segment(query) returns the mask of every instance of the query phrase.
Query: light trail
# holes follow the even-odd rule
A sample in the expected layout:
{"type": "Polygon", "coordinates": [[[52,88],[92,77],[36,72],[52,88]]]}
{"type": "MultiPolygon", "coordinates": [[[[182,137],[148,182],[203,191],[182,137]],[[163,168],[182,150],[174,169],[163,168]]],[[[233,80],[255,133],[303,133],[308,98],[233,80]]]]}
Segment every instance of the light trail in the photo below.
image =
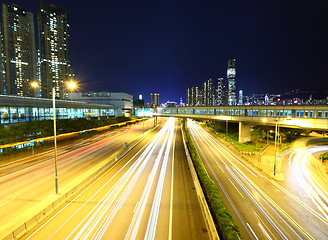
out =
{"type": "MultiPolygon", "coordinates": [[[[173,129],[175,119],[171,118],[155,137],[131,159],[124,166],[81,206],[70,218],[78,214],[81,209],[95,197],[106,185],[111,183],[113,179],[120,172],[126,169],[126,171],[113,186],[98,202],[93,208],[70,233],[65,239],[101,239],[106,232],[115,215],[121,208],[132,191],[137,181],[144,171],[145,167],[150,163],[152,156],[157,155],[153,168],[149,177],[143,193],[134,210],[134,220],[130,221],[133,227],[131,237],[129,237],[129,230],[127,234],[127,239],[134,239],[138,231],[141,219],[143,215],[145,205],[148,200],[150,190],[154,184],[159,166],[162,165],[159,180],[157,184],[156,191],[150,218],[148,235],[155,236],[157,222],[161,197],[163,189],[163,185],[171,147],[175,131],[173,129]],[[141,154],[129,168],[128,164],[141,153],[141,154]],[[154,153],[160,144],[162,144],[159,152],[154,153]],[[164,143],[160,143],[162,137],[165,137],[164,143]]],[[[51,235],[55,236],[56,232],[51,235]]],[[[57,231],[61,230],[58,227],[57,231]]],[[[70,219],[65,220],[69,221],[70,219]]]]}
{"type": "MultiPolygon", "coordinates": [[[[293,235],[299,239],[304,239],[294,230],[296,229],[304,234],[309,239],[313,238],[284,211],[248,177],[232,162],[227,158],[221,158],[220,154],[222,154],[222,148],[218,148],[222,144],[217,144],[217,140],[202,128],[189,119],[188,124],[191,134],[195,141],[199,151],[202,151],[196,141],[202,141],[202,145],[207,146],[217,155],[213,160],[219,167],[219,163],[216,159],[220,159],[220,164],[224,164],[227,171],[223,172],[229,181],[232,177],[236,183],[262,215],[276,232],[282,239],[290,239],[290,235],[286,235],[286,228],[293,233],[293,235]],[[231,169],[227,164],[232,165],[231,169]]],[[[255,177],[259,176],[253,169],[251,172],[245,164],[241,164],[241,166],[255,177]]],[[[239,163],[240,163],[240,160],[230,154],[228,154],[239,163]]],[[[209,163],[202,153],[204,159],[210,169],[209,163]]],[[[211,170],[215,179],[218,181],[215,173],[211,170]]],[[[240,218],[244,226],[246,227],[244,221],[240,218]]],[[[227,151],[224,147],[223,151],[226,153],[227,151]]],[[[250,234],[247,227],[246,231],[250,234]]],[[[228,197],[228,199],[231,204],[231,200],[228,197]]],[[[218,182],[221,187],[223,185],[218,182]]],[[[238,217],[239,213],[237,213],[238,217]]]]}
{"type": "Polygon", "coordinates": [[[328,219],[328,194],[327,190],[328,185],[328,181],[327,177],[323,175],[318,168],[318,160],[312,155],[322,152],[328,152],[328,146],[317,146],[315,147],[307,147],[298,149],[293,151],[289,159],[289,164],[299,183],[303,188],[310,198],[314,204],[316,206],[326,219],[328,219]]]}

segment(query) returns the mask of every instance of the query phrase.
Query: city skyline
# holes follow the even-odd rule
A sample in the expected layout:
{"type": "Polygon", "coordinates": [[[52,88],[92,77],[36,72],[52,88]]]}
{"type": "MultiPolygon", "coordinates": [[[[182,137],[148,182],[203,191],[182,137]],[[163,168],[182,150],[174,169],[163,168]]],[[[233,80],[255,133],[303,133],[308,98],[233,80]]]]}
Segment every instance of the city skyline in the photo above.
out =
{"type": "MultiPolygon", "coordinates": [[[[71,55],[72,68],[81,84],[81,91],[99,91],[104,90],[114,92],[122,91],[132,94],[136,100],[139,93],[145,96],[147,102],[151,92],[158,92],[163,102],[169,100],[178,102],[181,96],[185,101],[185,89],[190,86],[197,85],[209,78],[216,79],[226,76],[226,60],[234,57],[237,62],[237,92],[242,89],[245,95],[256,93],[279,93],[310,86],[317,86],[324,89],[328,89],[327,76],[325,68],[324,44],[327,40],[327,34],[324,30],[324,1],[309,4],[302,1],[297,4],[282,2],[269,3],[257,2],[245,3],[241,2],[227,3],[195,3],[180,1],[174,3],[113,3],[103,2],[93,5],[81,0],[79,4],[57,0],[47,2],[65,10],[70,15],[71,55]]],[[[6,1],[5,4],[15,4],[36,15],[39,1],[6,1]]]]}

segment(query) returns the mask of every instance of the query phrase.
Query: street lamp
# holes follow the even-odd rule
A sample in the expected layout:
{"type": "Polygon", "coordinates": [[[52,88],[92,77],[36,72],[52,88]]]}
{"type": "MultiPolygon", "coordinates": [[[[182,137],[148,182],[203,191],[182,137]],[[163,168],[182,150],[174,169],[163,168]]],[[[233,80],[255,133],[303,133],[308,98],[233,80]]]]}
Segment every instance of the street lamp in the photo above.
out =
{"type": "Polygon", "coordinates": [[[34,97],[37,97],[37,87],[39,86],[38,82],[31,82],[31,85],[35,90],[34,96],[35,95],[34,97]]]}
{"type": "MultiPolygon", "coordinates": [[[[53,118],[54,136],[54,144],[55,162],[55,191],[57,195],[58,193],[58,179],[57,162],[57,150],[56,127],[56,113],[55,98],[56,92],[55,87],[52,87],[52,91],[53,109],[53,118]]],[[[68,87],[72,89],[76,87],[76,84],[73,82],[71,82],[67,84],[68,87]]],[[[33,88],[34,87],[38,87],[40,85],[36,84],[31,84],[33,88]]]]}
{"type": "Polygon", "coordinates": [[[274,162],[274,176],[276,173],[276,168],[277,152],[276,153],[277,145],[277,133],[278,123],[278,119],[274,120],[276,121],[275,128],[275,148],[274,153],[275,151],[274,162]]]}

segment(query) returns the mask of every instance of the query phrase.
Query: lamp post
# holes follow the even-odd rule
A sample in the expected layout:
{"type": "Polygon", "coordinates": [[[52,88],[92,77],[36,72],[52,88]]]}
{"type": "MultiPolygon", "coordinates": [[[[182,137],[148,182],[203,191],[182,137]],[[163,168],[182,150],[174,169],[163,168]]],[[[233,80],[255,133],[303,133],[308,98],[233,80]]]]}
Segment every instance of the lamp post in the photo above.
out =
{"type": "MultiPolygon", "coordinates": [[[[56,111],[55,98],[56,92],[55,87],[52,87],[52,91],[53,109],[53,118],[54,136],[54,144],[55,162],[55,191],[57,195],[59,193],[58,188],[58,177],[57,160],[57,141],[56,134],[57,136],[56,129],[56,111]]],[[[67,84],[67,86],[71,89],[72,89],[76,88],[76,84],[72,81],[67,84]]],[[[39,86],[38,84],[31,84],[33,88],[34,87],[35,88],[39,86]]]]}
{"type": "Polygon", "coordinates": [[[56,113],[55,98],[56,90],[55,92],[55,87],[53,87],[52,90],[53,108],[53,118],[54,136],[54,142],[55,160],[55,191],[57,195],[58,193],[58,180],[57,163],[57,147],[56,130],[56,113]]]}
{"type": "Polygon", "coordinates": [[[276,153],[277,145],[277,133],[278,123],[278,119],[276,119],[275,130],[275,148],[274,153],[275,151],[274,162],[274,176],[276,173],[276,168],[277,152],[276,153]]]}

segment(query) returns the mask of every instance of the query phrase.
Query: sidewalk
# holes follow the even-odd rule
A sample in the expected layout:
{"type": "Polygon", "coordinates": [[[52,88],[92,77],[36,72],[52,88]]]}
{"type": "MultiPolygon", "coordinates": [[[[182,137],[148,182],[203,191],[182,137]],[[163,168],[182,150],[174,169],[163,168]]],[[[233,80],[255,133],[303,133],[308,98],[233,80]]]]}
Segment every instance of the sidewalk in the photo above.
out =
{"type": "Polygon", "coordinates": [[[270,145],[265,152],[262,153],[261,158],[258,153],[257,156],[257,160],[256,162],[252,162],[256,167],[260,169],[265,173],[276,180],[281,181],[285,180],[281,171],[281,157],[279,154],[276,160],[276,170],[274,175],[275,150],[275,146],[274,145],[270,145]]]}
{"type": "Polygon", "coordinates": [[[275,146],[271,145],[262,153],[261,158],[259,153],[245,153],[241,152],[229,142],[213,133],[210,130],[206,129],[212,134],[215,136],[230,149],[243,158],[258,169],[270,177],[278,181],[283,181],[284,179],[283,174],[281,171],[281,153],[279,156],[276,160],[276,170],[274,175],[274,154],[275,146]]]}

